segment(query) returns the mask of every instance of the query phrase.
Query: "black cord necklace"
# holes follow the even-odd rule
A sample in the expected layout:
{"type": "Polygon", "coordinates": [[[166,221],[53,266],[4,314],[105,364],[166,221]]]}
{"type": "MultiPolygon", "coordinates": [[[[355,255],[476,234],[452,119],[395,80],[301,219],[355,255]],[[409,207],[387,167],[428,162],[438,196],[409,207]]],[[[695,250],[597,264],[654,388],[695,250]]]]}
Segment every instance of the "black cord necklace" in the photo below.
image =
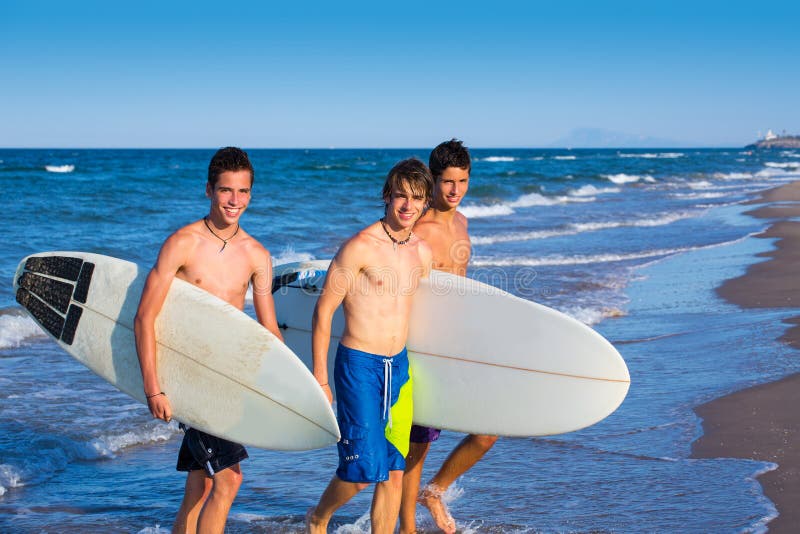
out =
{"type": "Polygon", "coordinates": [[[385,218],[381,218],[380,220],[383,230],[393,243],[394,250],[397,250],[397,246],[399,245],[401,246],[407,244],[413,236],[413,231],[410,231],[408,236],[402,240],[398,240],[393,237],[390,233],[385,222],[385,218]]]}
{"type": "Polygon", "coordinates": [[[210,226],[208,222],[208,218],[206,215],[203,219],[205,225],[211,234],[223,242],[223,245],[219,252],[222,253],[227,245],[229,240],[230,240],[237,235],[240,227],[238,223],[235,231],[228,239],[224,239],[214,232],[210,226]]]}

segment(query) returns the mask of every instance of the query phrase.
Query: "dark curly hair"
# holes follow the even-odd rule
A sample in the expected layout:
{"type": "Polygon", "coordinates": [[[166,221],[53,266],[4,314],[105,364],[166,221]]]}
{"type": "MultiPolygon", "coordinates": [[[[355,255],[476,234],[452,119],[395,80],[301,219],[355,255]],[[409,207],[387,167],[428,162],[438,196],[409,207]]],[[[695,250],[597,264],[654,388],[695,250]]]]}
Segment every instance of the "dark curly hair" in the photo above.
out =
{"type": "Polygon", "coordinates": [[[435,147],[431,153],[429,159],[429,167],[434,179],[441,177],[442,173],[449,167],[454,167],[466,170],[467,172],[471,172],[471,158],[468,150],[461,141],[454,138],[449,141],[444,142],[435,147]]]}
{"type": "Polygon", "coordinates": [[[213,188],[216,184],[222,172],[246,170],[250,172],[251,186],[254,180],[254,171],[247,153],[242,149],[235,147],[225,147],[218,150],[211,159],[208,169],[208,183],[213,188]]]}

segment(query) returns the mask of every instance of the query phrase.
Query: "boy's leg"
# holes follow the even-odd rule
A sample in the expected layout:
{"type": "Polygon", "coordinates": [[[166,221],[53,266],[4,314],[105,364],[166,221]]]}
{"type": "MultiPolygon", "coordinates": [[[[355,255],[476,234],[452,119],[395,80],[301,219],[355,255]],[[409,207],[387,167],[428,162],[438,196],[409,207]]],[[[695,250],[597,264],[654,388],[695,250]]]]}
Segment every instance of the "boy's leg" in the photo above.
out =
{"type": "Polygon", "coordinates": [[[411,442],[409,448],[409,452],[406,458],[406,466],[402,484],[403,486],[400,513],[400,534],[409,534],[416,531],[416,505],[419,492],[424,463],[430,447],[430,442],[420,443],[411,442]]]}
{"type": "Polygon", "coordinates": [[[230,509],[242,482],[242,473],[239,463],[215,473],[213,480],[213,486],[210,494],[206,500],[198,519],[198,534],[221,534],[224,529],[230,509]]]}
{"type": "Polygon", "coordinates": [[[403,471],[396,470],[389,472],[389,480],[384,481],[376,484],[375,491],[372,502],[371,513],[371,522],[372,532],[379,534],[393,534],[399,513],[403,484],[403,471]]]}
{"type": "Polygon", "coordinates": [[[345,504],[358,493],[370,484],[364,483],[345,482],[336,476],[334,476],[323,493],[317,506],[309,510],[306,515],[306,527],[308,532],[315,533],[325,533],[329,522],[336,510],[345,504]]]}
{"type": "Polygon", "coordinates": [[[172,528],[172,534],[192,534],[196,532],[197,528],[197,521],[204,504],[210,493],[212,488],[212,479],[206,476],[203,470],[188,471],[185,487],[184,497],[172,528]]]}

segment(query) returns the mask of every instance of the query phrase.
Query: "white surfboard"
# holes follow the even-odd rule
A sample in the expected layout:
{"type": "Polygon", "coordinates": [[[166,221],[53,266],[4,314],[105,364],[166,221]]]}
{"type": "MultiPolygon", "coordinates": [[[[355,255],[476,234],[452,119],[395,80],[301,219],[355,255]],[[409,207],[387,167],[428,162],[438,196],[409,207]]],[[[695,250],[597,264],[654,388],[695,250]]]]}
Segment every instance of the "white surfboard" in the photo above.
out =
{"type": "MultiPolygon", "coordinates": [[[[322,447],[336,442],[340,436],[335,416],[321,389],[307,368],[288,347],[244,312],[183,280],[174,279],[157,322],[157,362],[160,384],[170,400],[176,419],[190,426],[236,442],[263,448],[282,450],[304,450],[322,447]]],[[[146,404],[133,331],[133,323],[148,270],[126,261],[96,254],[76,252],[48,252],[29,256],[20,262],[14,281],[17,301],[67,352],[101,377],[137,400],[146,404]]]]}
{"type": "MultiPolygon", "coordinates": [[[[434,270],[429,280],[422,281],[414,301],[407,344],[413,377],[414,423],[469,433],[511,436],[541,436],[570,432],[596,423],[615,411],[626,396],[630,383],[627,367],[615,348],[591,328],[557,311],[471,279],[434,270]]],[[[311,316],[323,284],[329,260],[290,263],[275,267],[274,294],[279,325],[283,328],[285,342],[310,366],[311,362],[311,316]]],[[[329,360],[331,377],[337,343],[344,326],[341,307],[334,316],[329,360]]]]}

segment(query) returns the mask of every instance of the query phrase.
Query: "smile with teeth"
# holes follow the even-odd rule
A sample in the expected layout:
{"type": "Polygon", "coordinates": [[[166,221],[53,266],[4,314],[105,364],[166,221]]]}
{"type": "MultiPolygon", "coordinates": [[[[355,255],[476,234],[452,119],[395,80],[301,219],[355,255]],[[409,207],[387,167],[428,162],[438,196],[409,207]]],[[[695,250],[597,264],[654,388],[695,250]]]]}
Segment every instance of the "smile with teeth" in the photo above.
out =
{"type": "Polygon", "coordinates": [[[228,216],[233,217],[234,217],[240,213],[241,208],[236,208],[224,207],[223,209],[228,216]]]}

